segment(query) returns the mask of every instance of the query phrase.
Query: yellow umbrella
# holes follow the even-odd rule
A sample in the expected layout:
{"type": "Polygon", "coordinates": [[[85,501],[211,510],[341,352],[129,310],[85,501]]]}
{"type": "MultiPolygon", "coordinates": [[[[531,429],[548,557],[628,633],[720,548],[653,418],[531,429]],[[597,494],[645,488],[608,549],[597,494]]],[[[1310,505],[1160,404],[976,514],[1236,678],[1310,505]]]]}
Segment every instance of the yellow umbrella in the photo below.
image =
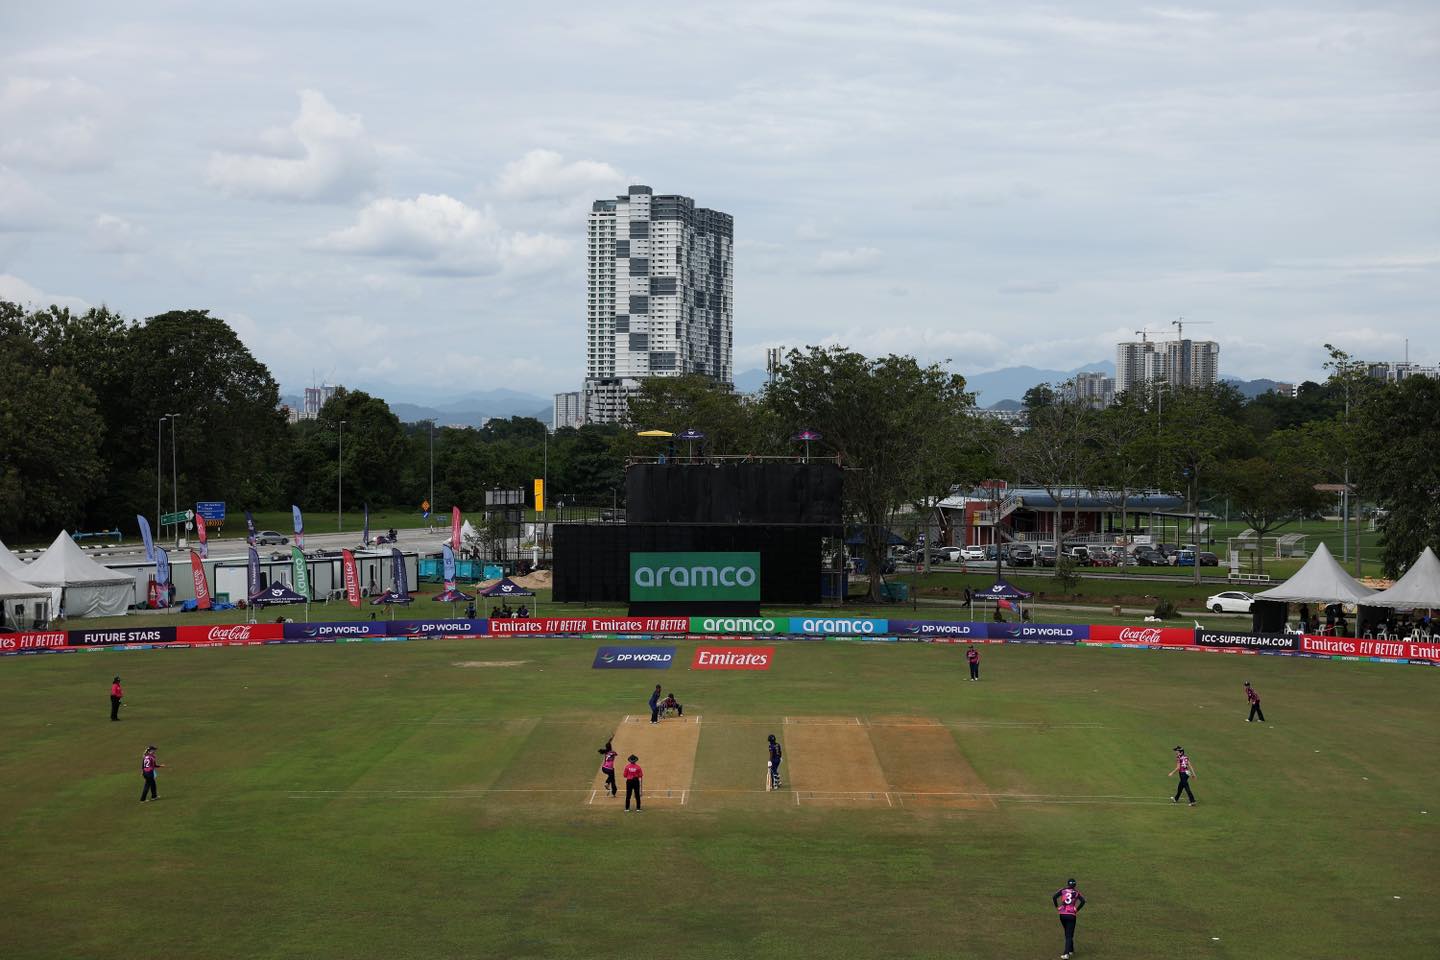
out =
{"type": "Polygon", "coordinates": [[[670,438],[675,435],[671,432],[659,430],[638,431],[637,436],[651,438],[670,438]]]}

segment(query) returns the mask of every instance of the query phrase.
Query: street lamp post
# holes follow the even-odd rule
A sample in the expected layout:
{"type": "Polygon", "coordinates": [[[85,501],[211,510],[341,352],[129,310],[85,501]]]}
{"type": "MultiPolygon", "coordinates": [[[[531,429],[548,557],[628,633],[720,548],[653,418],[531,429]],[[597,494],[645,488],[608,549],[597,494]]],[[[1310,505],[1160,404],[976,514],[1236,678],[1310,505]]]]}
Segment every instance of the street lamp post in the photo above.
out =
{"type": "MultiPolygon", "coordinates": [[[[176,441],[177,428],[176,423],[180,415],[179,413],[171,413],[167,415],[171,419],[172,431],[172,513],[178,513],[178,465],[176,441]]],[[[176,549],[179,549],[179,533],[182,528],[178,521],[176,527],[176,549]]]]}
{"type": "Polygon", "coordinates": [[[337,462],[337,532],[343,532],[343,428],[347,421],[341,419],[338,423],[339,428],[337,462]]]}
{"type": "Polygon", "coordinates": [[[162,416],[157,419],[157,503],[155,515],[155,536],[158,540],[163,530],[161,523],[162,511],[161,497],[162,493],[162,428],[168,417],[162,416]]]}
{"type": "Polygon", "coordinates": [[[435,422],[432,418],[429,422],[429,500],[431,512],[435,510],[434,491],[434,432],[435,422]]]}

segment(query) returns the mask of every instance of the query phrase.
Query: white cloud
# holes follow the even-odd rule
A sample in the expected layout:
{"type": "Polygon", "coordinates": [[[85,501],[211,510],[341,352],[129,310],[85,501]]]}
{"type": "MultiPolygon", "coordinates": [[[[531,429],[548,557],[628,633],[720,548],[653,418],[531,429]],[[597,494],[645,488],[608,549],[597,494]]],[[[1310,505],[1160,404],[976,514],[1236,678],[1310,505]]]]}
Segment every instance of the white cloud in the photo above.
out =
{"type": "Polygon", "coordinates": [[[497,181],[498,192],[503,197],[522,200],[563,197],[578,194],[588,197],[597,192],[610,192],[626,185],[626,176],[608,163],[589,160],[566,161],[560,153],[545,149],[534,149],[503,167],[497,181]]]}
{"type": "Polygon", "coordinates": [[[148,244],[148,233],[145,229],[117,216],[109,214],[99,214],[92,222],[90,232],[92,245],[99,251],[107,253],[130,254],[143,250],[148,244]]]}
{"type": "Polygon", "coordinates": [[[882,255],[879,249],[872,247],[855,247],[857,248],[827,250],[820,253],[812,262],[811,267],[814,272],[832,274],[857,273],[870,270],[879,265],[882,255]]]}
{"type": "Polygon", "coordinates": [[[110,112],[106,97],[97,87],[74,78],[51,79],[29,76],[9,78],[0,89],[0,160],[28,167],[40,167],[48,171],[72,172],[96,170],[110,165],[112,155],[107,146],[107,126],[104,119],[110,112]]]}
{"type": "Polygon", "coordinates": [[[304,89],[298,114],[288,127],[265,130],[257,138],[252,152],[218,152],[212,155],[208,169],[209,182],[229,194],[267,199],[294,201],[337,201],[360,195],[373,185],[377,169],[377,155],[358,114],[340,114],[321,92],[304,89]]]}
{"type": "Polygon", "coordinates": [[[78,297],[47,293],[18,277],[11,274],[0,274],[0,300],[9,301],[30,308],[42,308],[55,305],[79,311],[89,309],[91,304],[78,297]]]}
{"type": "Polygon", "coordinates": [[[29,182],[13,169],[0,165],[0,233],[34,230],[43,227],[48,220],[51,204],[48,198],[31,186],[29,182]]]}
{"type": "Polygon", "coordinates": [[[360,211],[353,225],[329,234],[316,243],[317,248],[336,253],[399,258],[413,262],[422,272],[464,275],[485,275],[508,271],[526,271],[556,265],[570,256],[571,244],[567,239],[546,234],[533,234],[505,230],[491,212],[470,206],[448,195],[422,194],[414,199],[384,198],[373,201],[360,211]]]}

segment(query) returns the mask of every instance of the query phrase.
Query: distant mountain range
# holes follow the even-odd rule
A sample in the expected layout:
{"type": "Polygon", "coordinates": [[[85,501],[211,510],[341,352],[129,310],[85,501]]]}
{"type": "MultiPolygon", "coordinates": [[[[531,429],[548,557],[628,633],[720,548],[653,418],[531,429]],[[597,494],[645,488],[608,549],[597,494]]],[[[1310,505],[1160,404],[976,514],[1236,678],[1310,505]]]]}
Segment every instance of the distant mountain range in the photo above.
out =
{"type": "MultiPolygon", "coordinates": [[[[548,398],[505,388],[471,392],[432,404],[419,404],[387,400],[391,409],[402,422],[415,423],[433,419],[438,425],[462,425],[480,428],[488,418],[529,417],[548,423],[552,415],[552,403],[548,398]]],[[[1017,410],[1025,392],[1037,385],[1062,383],[1083,372],[1098,372],[1114,376],[1114,364],[1108,361],[1099,361],[1068,370],[1016,366],[967,376],[967,388],[976,393],[978,406],[1001,410],[1017,410]]],[[[1245,380],[1225,377],[1225,382],[1233,385],[1248,399],[1275,389],[1277,381],[1267,379],[1245,380]]],[[[735,374],[735,390],[741,393],[755,393],[764,386],[768,376],[764,370],[754,369],[735,374]]],[[[280,399],[298,410],[303,406],[301,396],[286,395],[280,399]]]]}
{"type": "MultiPolygon", "coordinates": [[[[549,423],[552,413],[552,404],[546,398],[523,392],[502,388],[494,390],[471,392],[428,405],[417,404],[386,399],[391,410],[402,422],[415,423],[433,419],[439,425],[460,425],[481,427],[487,419],[513,417],[531,417],[549,423]]],[[[285,395],[280,400],[296,409],[303,409],[302,397],[285,395]]]]}
{"type": "Polygon", "coordinates": [[[1083,372],[1099,372],[1114,377],[1114,363],[1107,361],[1099,361],[1068,370],[1043,369],[1026,366],[1010,367],[978,374],[966,375],[967,389],[976,393],[977,406],[984,407],[991,406],[1001,401],[1020,401],[1028,390],[1037,385],[1062,383],[1083,372]]]}

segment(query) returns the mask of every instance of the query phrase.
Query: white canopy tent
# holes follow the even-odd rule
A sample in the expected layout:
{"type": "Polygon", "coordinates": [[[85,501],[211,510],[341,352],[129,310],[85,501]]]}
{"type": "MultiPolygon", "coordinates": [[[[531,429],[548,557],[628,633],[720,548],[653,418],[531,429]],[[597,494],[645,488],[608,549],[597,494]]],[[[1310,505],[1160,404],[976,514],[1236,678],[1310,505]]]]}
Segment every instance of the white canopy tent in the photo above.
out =
{"type": "Polygon", "coordinates": [[[134,597],[134,582],[131,576],[104,567],[85,554],[66,531],[62,531],[39,559],[25,568],[25,580],[37,586],[57,588],[61,591],[60,608],[67,617],[93,617],[116,616],[125,614],[134,597]]]}
{"type": "Polygon", "coordinates": [[[27,583],[10,574],[7,569],[0,567],[0,623],[17,628],[31,626],[37,621],[48,621],[52,602],[51,590],[27,583]],[[37,604],[40,609],[35,611],[37,604]]]}
{"type": "Polygon", "coordinates": [[[1427,547],[1404,575],[1388,589],[1364,600],[1367,606],[1384,607],[1394,609],[1440,609],[1440,560],[1431,548],[1427,547]]]}
{"type": "Polygon", "coordinates": [[[1254,595],[1255,599],[1297,603],[1316,602],[1327,604],[1334,603],[1369,603],[1368,598],[1377,592],[1362,585],[1343,570],[1322,541],[1302,568],[1284,583],[1276,587],[1254,595]]]}
{"type": "Polygon", "coordinates": [[[21,580],[25,580],[25,572],[29,567],[15,556],[1,540],[0,542],[0,571],[8,572],[11,576],[21,580]]]}

